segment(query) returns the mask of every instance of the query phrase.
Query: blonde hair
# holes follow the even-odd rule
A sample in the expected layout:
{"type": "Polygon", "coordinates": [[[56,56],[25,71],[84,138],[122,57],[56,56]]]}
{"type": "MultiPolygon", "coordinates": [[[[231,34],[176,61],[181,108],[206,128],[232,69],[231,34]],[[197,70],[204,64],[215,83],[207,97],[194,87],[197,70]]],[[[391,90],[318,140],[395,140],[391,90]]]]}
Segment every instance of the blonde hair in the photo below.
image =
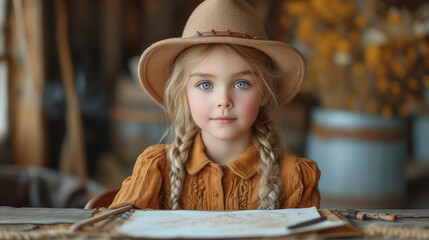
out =
{"type": "MultiPolygon", "coordinates": [[[[278,110],[279,104],[275,92],[278,75],[277,71],[271,62],[270,58],[263,53],[253,48],[238,45],[222,44],[232,50],[240,56],[246,61],[250,68],[256,70],[255,76],[261,80],[259,85],[265,98],[267,99],[267,104],[261,108],[258,116],[252,128],[252,143],[260,151],[261,164],[258,171],[261,178],[260,181],[259,196],[261,203],[258,209],[274,209],[278,207],[277,199],[283,187],[283,183],[279,176],[279,162],[280,158],[283,154],[282,146],[276,133],[274,121],[272,117],[274,111],[278,110]]],[[[172,67],[170,77],[166,85],[164,97],[165,105],[167,113],[170,117],[172,126],[174,126],[175,138],[167,154],[167,158],[171,167],[169,175],[171,187],[170,190],[170,205],[173,210],[180,209],[180,203],[179,201],[185,177],[185,172],[184,165],[189,158],[196,134],[200,131],[197,126],[193,121],[186,94],[186,82],[189,77],[191,67],[207,56],[217,44],[204,44],[191,47],[181,52],[177,57],[172,67]]]]}

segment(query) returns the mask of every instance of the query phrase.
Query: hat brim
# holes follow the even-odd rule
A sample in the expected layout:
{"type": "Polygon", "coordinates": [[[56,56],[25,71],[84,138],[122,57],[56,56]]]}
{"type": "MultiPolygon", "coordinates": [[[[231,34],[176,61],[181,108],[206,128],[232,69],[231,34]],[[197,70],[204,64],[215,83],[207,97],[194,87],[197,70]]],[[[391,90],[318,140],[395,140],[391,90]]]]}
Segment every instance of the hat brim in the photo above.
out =
{"type": "Polygon", "coordinates": [[[145,50],[140,59],[138,67],[139,78],[142,86],[155,102],[164,107],[164,89],[170,73],[170,68],[178,54],[186,48],[199,44],[221,43],[242,45],[254,48],[260,50],[270,57],[275,66],[279,69],[282,74],[277,91],[280,105],[283,105],[290,101],[300,91],[305,75],[305,66],[303,57],[296,49],[286,43],[275,41],[225,37],[206,37],[204,38],[174,38],[163,40],[153,44],[145,50]]]}

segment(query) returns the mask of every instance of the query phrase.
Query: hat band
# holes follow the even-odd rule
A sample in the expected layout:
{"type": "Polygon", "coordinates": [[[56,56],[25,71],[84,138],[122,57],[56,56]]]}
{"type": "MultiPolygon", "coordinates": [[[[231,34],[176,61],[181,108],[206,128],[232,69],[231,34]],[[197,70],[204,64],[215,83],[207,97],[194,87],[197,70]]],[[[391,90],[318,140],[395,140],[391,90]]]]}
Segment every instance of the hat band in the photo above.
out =
{"type": "Polygon", "coordinates": [[[253,37],[244,32],[243,33],[235,32],[231,32],[229,29],[225,31],[216,31],[213,29],[209,32],[201,32],[197,31],[197,34],[190,37],[191,38],[213,37],[232,37],[237,38],[254,39],[258,39],[258,37],[257,36],[253,37]]]}

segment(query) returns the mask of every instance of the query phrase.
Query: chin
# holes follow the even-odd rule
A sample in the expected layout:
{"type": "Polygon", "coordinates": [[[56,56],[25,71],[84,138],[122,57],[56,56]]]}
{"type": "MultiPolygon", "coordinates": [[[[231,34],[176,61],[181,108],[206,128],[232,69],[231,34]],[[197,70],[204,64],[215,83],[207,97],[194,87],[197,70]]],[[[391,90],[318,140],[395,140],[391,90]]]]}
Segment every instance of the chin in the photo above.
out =
{"type": "Polygon", "coordinates": [[[225,141],[229,141],[237,139],[243,136],[245,134],[243,133],[235,133],[233,134],[229,133],[221,134],[217,133],[212,135],[213,137],[219,140],[225,141]]]}

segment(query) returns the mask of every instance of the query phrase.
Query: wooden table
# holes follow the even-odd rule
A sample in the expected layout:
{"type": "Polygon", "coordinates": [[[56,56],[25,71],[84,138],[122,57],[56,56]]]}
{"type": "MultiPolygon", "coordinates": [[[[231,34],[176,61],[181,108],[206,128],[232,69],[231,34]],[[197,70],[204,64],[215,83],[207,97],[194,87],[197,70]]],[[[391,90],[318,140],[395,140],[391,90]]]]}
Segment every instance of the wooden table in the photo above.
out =
{"type": "Polygon", "coordinates": [[[388,209],[389,210],[370,209],[365,210],[360,210],[363,211],[383,213],[397,214],[398,218],[395,222],[391,222],[372,220],[367,220],[363,221],[354,219],[348,219],[355,227],[363,228],[373,223],[378,223],[387,225],[391,226],[414,227],[424,227],[429,228],[429,209],[413,209],[415,210],[407,209],[394,210],[388,209]]]}
{"type": "MultiPolygon", "coordinates": [[[[49,225],[53,226],[61,224],[65,226],[90,217],[93,210],[79,209],[65,209],[43,208],[24,208],[0,207],[0,231],[5,229],[19,231],[28,231],[49,225]]],[[[352,219],[348,219],[353,225],[361,229],[363,229],[371,224],[375,223],[397,227],[425,227],[429,232],[429,209],[409,210],[384,210],[372,209],[366,211],[385,213],[391,213],[399,215],[397,221],[393,222],[389,222],[374,220],[366,220],[364,221],[352,219]]],[[[362,240],[366,238],[358,238],[362,240]]]]}

